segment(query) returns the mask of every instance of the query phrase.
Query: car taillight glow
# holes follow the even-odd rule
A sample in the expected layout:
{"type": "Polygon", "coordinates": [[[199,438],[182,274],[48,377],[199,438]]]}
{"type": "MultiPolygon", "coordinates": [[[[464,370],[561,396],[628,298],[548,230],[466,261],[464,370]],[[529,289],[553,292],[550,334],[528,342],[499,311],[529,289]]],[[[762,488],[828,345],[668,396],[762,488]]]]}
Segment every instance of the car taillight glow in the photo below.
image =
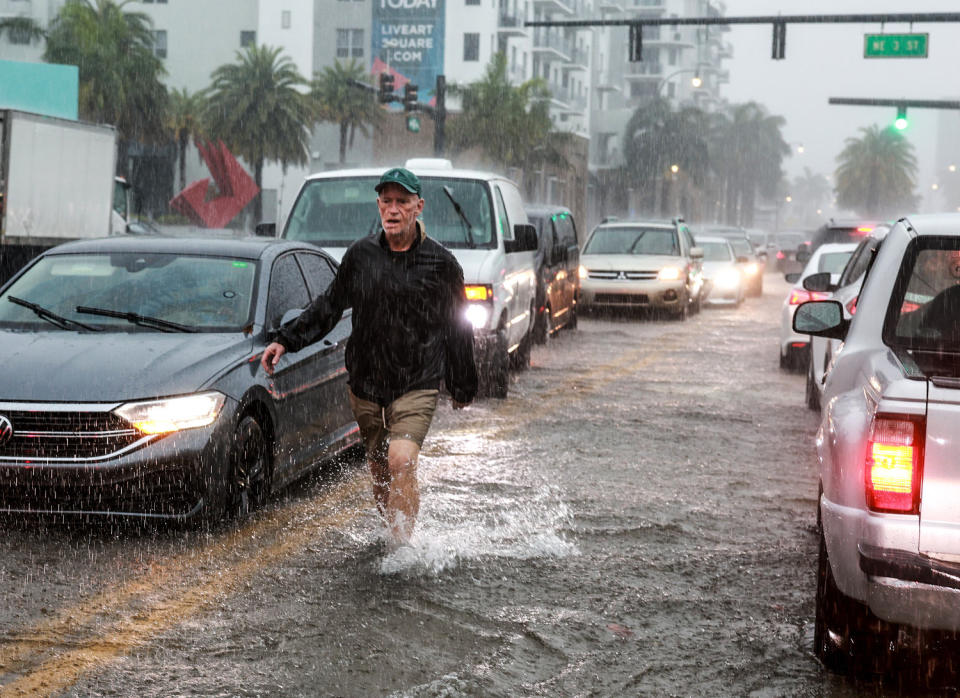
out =
{"type": "Polygon", "coordinates": [[[856,233],[862,234],[866,234],[871,232],[875,229],[874,228],[869,226],[861,226],[856,229],[856,233]]]}
{"type": "Polygon", "coordinates": [[[798,305],[805,302],[817,300],[824,300],[830,297],[830,294],[825,292],[813,292],[800,288],[795,288],[791,290],[791,294],[788,301],[789,305],[798,305]]]}
{"type": "Polygon", "coordinates": [[[783,251],[777,251],[776,255],[776,259],[781,260],[785,259],[786,257],[783,251]]]}
{"type": "Polygon", "coordinates": [[[856,296],[849,301],[846,307],[847,311],[852,315],[855,315],[857,306],[858,296],[856,296]]]}
{"type": "Polygon", "coordinates": [[[866,469],[866,493],[867,505],[871,510],[899,513],[917,513],[919,504],[919,476],[922,455],[919,445],[921,431],[919,422],[909,418],[877,416],[874,422],[867,448],[866,469]]]}

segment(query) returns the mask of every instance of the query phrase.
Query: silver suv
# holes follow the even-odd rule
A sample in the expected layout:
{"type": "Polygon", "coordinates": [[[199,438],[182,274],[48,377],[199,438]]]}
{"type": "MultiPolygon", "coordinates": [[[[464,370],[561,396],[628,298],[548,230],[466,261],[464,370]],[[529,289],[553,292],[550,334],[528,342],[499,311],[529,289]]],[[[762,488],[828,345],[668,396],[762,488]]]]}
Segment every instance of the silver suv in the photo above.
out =
{"type": "Polygon", "coordinates": [[[596,308],[650,308],[665,311],[682,321],[691,312],[698,312],[705,294],[702,270],[703,251],[696,246],[692,234],[681,218],[670,222],[618,221],[602,223],[593,230],[583,247],[580,270],[582,306],[596,308]]]}
{"type": "Polygon", "coordinates": [[[820,472],[819,516],[821,533],[816,603],[815,650],[830,668],[871,673],[899,665],[899,658],[938,645],[924,641],[931,631],[960,632],[960,429],[960,214],[903,218],[890,230],[868,271],[852,319],[846,318],[841,303],[834,300],[807,302],[798,308],[793,320],[796,332],[843,340],[824,385],[822,419],[817,438],[820,472]]]}

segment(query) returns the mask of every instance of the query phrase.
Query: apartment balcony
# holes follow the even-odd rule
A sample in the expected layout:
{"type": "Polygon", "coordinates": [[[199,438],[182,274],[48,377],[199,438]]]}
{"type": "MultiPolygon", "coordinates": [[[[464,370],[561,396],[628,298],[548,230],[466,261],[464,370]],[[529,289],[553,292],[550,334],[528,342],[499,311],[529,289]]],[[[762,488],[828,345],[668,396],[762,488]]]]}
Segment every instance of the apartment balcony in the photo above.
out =
{"type": "Polygon", "coordinates": [[[497,30],[501,37],[525,37],[529,36],[529,30],[525,26],[525,19],[519,12],[506,10],[501,8],[498,18],[497,30]]]}
{"type": "Polygon", "coordinates": [[[586,50],[575,48],[570,48],[570,60],[562,65],[561,69],[566,71],[581,70],[588,70],[590,62],[589,55],[586,50]]]}
{"type": "Polygon", "coordinates": [[[507,65],[507,77],[511,84],[518,85],[526,82],[529,78],[524,68],[521,64],[507,65]]]}
{"type": "Polygon", "coordinates": [[[718,58],[723,59],[732,59],[734,56],[734,52],[733,45],[729,42],[723,42],[720,49],[718,53],[718,58]]]}
{"type": "Polygon", "coordinates": [[[598,0],[597,9],[602,14],[619,14],[625,12],[625,2],[629,0],[598,0]]]}
{"type": "Polygon", "coordinates": [[[548,62],[555,60],[569,63],[572,59],[573,47],[572,43],[558,34],[545,31],[535,31],[534,36],[532,49],[535,54],[539,54],[541,60],[548,62]]]}
{"type": "Polygon", "coordinates": [[[667,0],[624,0],[626,11],[641,14],[662,14],[667,8],[667,0]]]}
{"type": "Polygon", "coordinates": [[[616,92],[621,93],[623,92],[622,81],[612,78],[608,73],[603,73],[598,76],[594,85],[594,89],[599,92],[616,92]]]}
{"type": "Polygon", "coordinates": [[[565,0],[533,0],[534,7],[542,12],[550,14],[561,14],[571,16],[575,14],[572,3],[565,0]]]}
{"type": "Polygon", "coordinates": [[[557,113],[574,114],[585,114],[587,110],[587,96],[576,94],[568,87],[561,87],[551,87],[552,105],[557,113]]]}
{"type": "Polygon", "coordinates": [[[664,76],[664,66],[659,63],[653,63],[642,62],[629,65],[625,70],[624,79],[631,81],[646,80],[661,80],[664,76]]]}

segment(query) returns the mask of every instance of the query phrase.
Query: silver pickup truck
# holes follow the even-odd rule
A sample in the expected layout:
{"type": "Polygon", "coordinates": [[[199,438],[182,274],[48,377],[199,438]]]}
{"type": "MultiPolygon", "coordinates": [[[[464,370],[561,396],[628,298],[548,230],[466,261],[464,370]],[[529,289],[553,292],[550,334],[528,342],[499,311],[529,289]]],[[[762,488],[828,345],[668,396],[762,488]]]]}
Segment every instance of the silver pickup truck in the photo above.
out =
{"type": "Polygon", "coordinates": [[[798,308],[793,321],[795,331],[844,341],[825,380],[821,423],[817,437],[820,472],[819,518],[821,535],[816,603],[815,650],[829,668],[856,673],[874,673],[898,668],[906,659],[933,653],[942,645],[929,639],[960,632],[960,214],[906,217],[895,224],[869,267],[853,318],[845,318],[841,304],[833,300],[805,303],[798,308]]]}

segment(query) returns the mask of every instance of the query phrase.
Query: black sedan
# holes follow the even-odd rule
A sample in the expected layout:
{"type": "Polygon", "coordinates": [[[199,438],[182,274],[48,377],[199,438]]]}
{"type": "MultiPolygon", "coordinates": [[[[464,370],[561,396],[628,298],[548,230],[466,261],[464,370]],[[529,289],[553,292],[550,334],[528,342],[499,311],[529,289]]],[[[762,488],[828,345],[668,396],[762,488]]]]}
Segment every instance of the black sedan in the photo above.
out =
{"type": "Polygon", "coordinates": [[[69,515],[112,515],[184,520],[255,508],[270,493],[360,441],[347,398],[344,353],[350,330],[349,310],[327,338],[282,359],[272,379],[263,373],[258,359],[278,326],[325,289],[337,269],[334,260],[313,245],[269,239],[195,239],[152,237],[119,237],[64,244],[42,254],[0,290],[0,354],[5,358],[0,380],[0,512],[30,512],[69,515]]]}

